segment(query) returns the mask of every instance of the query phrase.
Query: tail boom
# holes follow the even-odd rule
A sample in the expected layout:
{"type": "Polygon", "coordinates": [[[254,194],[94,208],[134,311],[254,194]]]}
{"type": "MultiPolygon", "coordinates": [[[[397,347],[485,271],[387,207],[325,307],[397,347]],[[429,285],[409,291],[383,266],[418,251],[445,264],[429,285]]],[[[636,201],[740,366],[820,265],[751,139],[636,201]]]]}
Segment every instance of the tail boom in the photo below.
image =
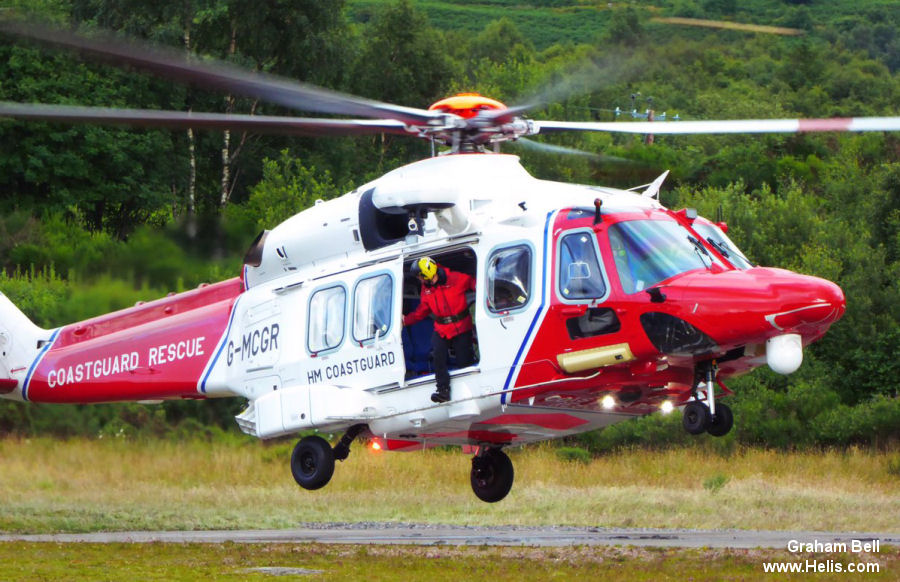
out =
{"type": "Polygon", "coordinates": [[[231,319],[233,307],[243,288],[239,278],[227,281],[60,328],[52,332],[45,332],[45,339],[32,344],[34,348],[23,379],[13,389],[22,400],[53,403],[88,403],[206,397],[200,386],[205,371],[220,349],[221,340],[231,319]]]}

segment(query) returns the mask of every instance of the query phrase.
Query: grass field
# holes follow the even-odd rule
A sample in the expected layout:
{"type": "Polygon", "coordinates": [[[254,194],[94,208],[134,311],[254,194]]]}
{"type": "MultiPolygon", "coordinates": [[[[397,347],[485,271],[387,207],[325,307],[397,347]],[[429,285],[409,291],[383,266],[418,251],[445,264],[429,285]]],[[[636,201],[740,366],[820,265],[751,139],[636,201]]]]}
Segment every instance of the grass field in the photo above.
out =
{"type": "Polygon", "coordinates": [[[57,580],[218,580],[304,580],[355,581],[408,580],[413,581],[508,580],[527,581],[578,580],[701,581],[776,580],[896,580],[900,567],[900,553],[894,549],[875,556],[812,556],[807,559],[831,560],[833,564],[859,563],[861,559],[878,564],[879,572],[851,575],[846,573],[764,574],[764,562],[798,560],[781,550],[686,550],[608,547],[549,548],[330,546],[307,544],[242,545],[232,544],[72,544],[0,543],[0,557],[3,579],[20,581],[57,580]]]}
{"type": "Polygon", "coordinates": [[[548,524],[593,526],[827,530],[900,532],[900,455],[853,450],[818,454],[741,450],[727,456],[694,448],[657,452],[619,453],[584,463],[561,460],[550,446],[509,451],[516,470],[516,482],[508,498],[494,505],[477,501],[469,486],[469,457],[455,451],[434,450],[416,453],[375,453],[357,445],[346,462],[339,463],[332,482],[321,491],[304,491],[295,484],[287,467],[292,443],[265,444],[253,440],[239,443],[98,440],[0,439],[0,531],[32,533],[143,529],[239,529],[292,527],[305,522],[393,521],[480,525],[531,525],[548,524]]]}
{"type": "MultiPolygon", "coordinates": [[[[501,525],[507,524],[869,531],[900,532],[900,455],[855,450],[817,454],[743,450],[727,456],[697,449],[614,454],[585,463],[563,460],[547,446],[510,451],[518,475],[511,495],[497,505],[476,500],[468,485],[468,458],[460,452],[437,450],[415,453],[375,453],[357,446],[326,489],[314,492],[301,491],[293,482],[287,465],[292,443],[266,444],[251,440],[231,443],[102,440],[0,439],[0,532],[71,532],[142,529],[241,529],[290,527],[313,521],[379,521],[501,525]]],[[[830,566],[864,561],[878,565],[878,572],[855,576],[867,580],[896,580],[900,567],[900,548],[884,547],[879,555],[791,554],[785,549],[733,550],[608,547],[524,548],[520,547],[362,546],[303,544],[79,544],[0,542],[0,578],[7,580],[362,580],[564,580],[596,578],[622,580],[757,580],[772,577],[789,580],[844,580],[848,573],[764,574],[764,563],[815,560],[830,566]]]]}

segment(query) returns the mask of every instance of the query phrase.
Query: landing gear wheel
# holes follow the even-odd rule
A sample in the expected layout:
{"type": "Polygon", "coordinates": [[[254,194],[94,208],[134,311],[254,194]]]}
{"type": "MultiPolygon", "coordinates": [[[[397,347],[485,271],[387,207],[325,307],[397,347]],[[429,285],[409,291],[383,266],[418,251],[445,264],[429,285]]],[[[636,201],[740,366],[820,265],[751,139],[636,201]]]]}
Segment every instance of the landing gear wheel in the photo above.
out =
{"type": "Polygon", "coordinates": [[[335,462],[333,451],[328,442],[317,436],[307,436],[300,440],[294,448],[291,458],[291,470],[294,478],[299,485],[308,490],[316,490],[326,485],[334,474],[335,462]]]}
{"type": "Polygon", "coordinates": [[[514,471],[512,463],[508,456],[499,449],[487,449],[484,453],[472,458],[471,485],[476,496],[483,501],[493,503],[501,500],[510,492],[514,478],[514,471]]]}
{"type": "Polygon", "coordinates": [[[711,416],[709,408],[702,402],[694,400],[690,402],[685,406],[683,414],[683,427],[689,434],[698,435],[706,431],[711,422],[711,416]]]}
{"type": "Polygon", "coordinates": [[[720,437],[726,435],[733,428],[733,415],[730,407],[725,404],[716,403],[716,413],[712,418],[707,428],[707,432],[713,436],[720,437]]]}

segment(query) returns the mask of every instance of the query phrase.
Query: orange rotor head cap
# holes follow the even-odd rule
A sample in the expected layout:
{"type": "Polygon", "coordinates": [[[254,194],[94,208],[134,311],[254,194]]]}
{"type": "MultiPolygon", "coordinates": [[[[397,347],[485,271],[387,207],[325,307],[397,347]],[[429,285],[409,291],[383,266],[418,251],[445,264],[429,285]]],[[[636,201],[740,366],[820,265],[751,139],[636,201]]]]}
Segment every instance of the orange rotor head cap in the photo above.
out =
{"type": "Polygon", "coordinates": [[[428,110],[443,111],[467,119],[477,116],[479,112],[487,110],[502,110],[507,109],[506,105],[496,100],[485,97],[477,93],[459,93],[459,94],[443,99],[431,105],[428,110]]]}

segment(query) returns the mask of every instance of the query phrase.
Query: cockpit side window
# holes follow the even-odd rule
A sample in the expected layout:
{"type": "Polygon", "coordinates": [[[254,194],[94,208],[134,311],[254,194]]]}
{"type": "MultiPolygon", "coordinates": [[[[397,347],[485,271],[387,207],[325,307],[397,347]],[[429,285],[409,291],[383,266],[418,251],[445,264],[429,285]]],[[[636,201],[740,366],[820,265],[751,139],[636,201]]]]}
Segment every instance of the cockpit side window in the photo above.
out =
{"type": "Polygon", "coordinates": [[[342,343],[344,337],[345,321],[345,313],[347,290],[342,286],[334,286],[321,289],[315,292],[310,299],[309,308],[309,322],[307,340],[308,348],[311,353],[317,353],[336,348],[342,343]]]}
{"type": "Polygon", "coordinates": [[[497,313],[519,309],[527,304],[530,296],[532,263],[532,248],[524,244],[493,251],[488,261],[487,284],[487,295],[488,307],[491,312],[497,313]]]}
{"type": "Polygon", "coordinates": [[[358,342],[366,342],[386,335],[390,327],[393,301],[393,281],[391,276],[385,273],[360,280],[355,288],[354,297],[353,339],[358,342]]]}
{"type": "Polygon", "coordinates": [[[559,245],[559,270],[558,277],[560,294],[564,299],[571,300],[598,299],[606,295],[607,289],[597,256],[597,247],[593,233],[586,231],[581,231],[565,235],[561,239],[559,245]]]}

